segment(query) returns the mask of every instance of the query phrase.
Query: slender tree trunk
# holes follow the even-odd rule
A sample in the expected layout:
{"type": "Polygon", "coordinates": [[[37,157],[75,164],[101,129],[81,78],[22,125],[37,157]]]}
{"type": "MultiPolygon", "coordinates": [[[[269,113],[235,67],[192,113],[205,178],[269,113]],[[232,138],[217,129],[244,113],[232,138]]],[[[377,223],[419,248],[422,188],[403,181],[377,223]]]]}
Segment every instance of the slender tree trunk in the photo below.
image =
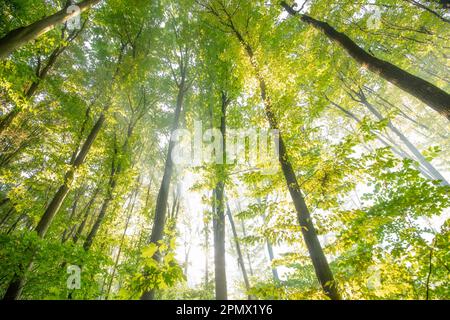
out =
{"type": "MultiPolygon", "coordinates": [[[[173,171],[173,164],[171,156],[175,143],[171,138],[169,144],[165,164],[163,176],[158,194],[156,203],[154,221],[149,243],[156,243],[163,238],[163,235],[166,218],[167,206],[170,184],[173,171]]],[[[178,90],[177,100],[173,123],[171,132],[173,133],[178,127],[185,94],[187,89],[185,81],[185,70],[182,70],[181,81],[178,90]]],[[[154,289],[143,293],[140,300],[154,300],[154,289]]],[[[161,257],[157,255],[155,257],[158,261],[161,257]]]]}
{"type": "Polygon", "coordinates": [[[17,226],[22,219],[26,217],[26,214],[20,214],[18,218],[15,221],[10,227],[6,233],[7,235],[11,233],[12,231],[16,229],[17,226]]]}
{"type": "MultiPolygon", "coordinates": [[[[108,284],[106,295],[106,300],[109,297],[115,275],[123,248],[126,234],[133,212],[136,202],[137,196],[139,192],[139,183],[138,181],[138,185],[134,191],[134,195],[132,203],[127,216],[125,225],[124,230],[122,234],[118,252],[116,256],[114,264],[112,273],[110,277],[110,280],[108,284]]],[[[139,177],[138,180],[139,182],[139,177]]]]}
{"type": "Polygon", "coordinates": [[[73,243],[76,244],[82,234],[88,219],[89,215],[91,212],[91,208],[95,201],[97,196],[100,189],[99,186],[94,192],[85,209],[84,210],[84,214],[83,218],[81,222],[73,236],[73,243]]]}
{"type": "MultiPolygon", "coordinates": [[[[71,167],[67,172],[65,176],[63,185],[60,186],[37,225],[35,230],[40,238],[44,238],[47,231],[52,221],[62,204],[70,189],[70,185],[73,179],[76,169],[83,164],[88,153],[105,120],[104,113],[99,118],[86,139],[79,153],[71,167]]],[[[15,274],[7,290],[3,299],[6,300],[14,300],[19,299],[25,282],[25,277],[15,274]]],[[[27,268],[22,268],[28,270],[33,265],[31,260],[27,268]]]]}
{"type": "Polygon", "coordinates": [[[435,16],[439,19],[445,22],[450,23],[450,20],[448,19],[447,19],[437,12],[424,5],[417,1],[413,0],[403,0],[409,3],[430,13],[435,16]]]}
{"type": "Polygon", "coordinates": [[[339,32],[327,23],[315,19],[305,14],[298,13],[291,7],[282,0],[281,4],[286,10],[290,14],[294,16],[299,14],[300,20],[312,26],[323,33],[331,40],[339,44],[342,48],[346,50],[348,54],[364,67],[379,75],[389,82],[412,95],[426,104],[445,117],[450,121],[450,95],[443,90],[428,82],[418,77],[411,74],[389,62],[380,59],[370,54],[360,47],[344,33],[339,32]]]}
{"type": "MultiPolygon", "coordinates": [[[[247,292],[250,290],[250,285],[242,253],[236,228],[232,214],[230,209],[228,203],[226,204],[227,208],[227,213],[229,220],[234,239],[236,248],[236,250],[238,257],[238,264],[240,265],[243,277],[244,282],[247,292]]],[[[253,297],[249,294],[247,299],[252,300],[253,297]]]]}
{"type": "Polygon", "coordinates": [[[112,192],[115,188],[116,184],[116,178],[114,172],[110,178],[109,191],[102,204],[99,214],[85,240],[83,244],[83,248],[86,252],[90,249],[103,221],[105,217],[110,204],[113,198],[112,192]]]}
{"type": "MultiPolygon", "coordinates": [[[[108,210],[110,204],[113,199],[113,193],[117,184],[117,176],[121,171],[121,165],[117,163],[119,155],[119,151],[117,146],[117,142],[115,139],[114,146],[114,152],[112,160],[109,180],[106,195],[103,201],[99,214],[96,219],[83,244],[84,251],[88,251],[92,245],[95,238],[105,217],[108,210]]],[[[130,135],[128,135],[124,144],[124,149],[123,147],[123,152],[127,144],[127,141],[130,135]]]]}
{"type": "Polygon", "coordinates": [[[83,164],[90,149],[104,123],[105,119],[105,115],[101,114],[92,129],[85,141],[72,166],[66,174],[63,185],[61,185],[57,192],[50,203],[41,219],[38,224],[36,230],[39,236],[43,238],[54,217],[58,211],[68,193],[70,189],[70,185],[73,179],[75,171],[83,164]]]}
{"type": "Polygon", "coordinates": [[[223,200],[220,195],[222,193],[223,195],[223,185],[215,189],[215,196],[216,206],[213,218],[214,252],[215,278],[215,294],[216,300],[227,300],[227,286],[226,279],[225,256],[225,218],[223,209],[223,205],[219,205],[223,200]]]}
{"type": "Polygon", "coordinates": [[[225,205],[224,196],[225,182],[224,184],[225,176],[225,170],[224,166],[226,162],[225,160],[226,150],[226,109],[229,102],[228,98],[225,92],[222,92],[221,97],[221,113],[220,130],[222,137],[223,144],[222,153],[222,164],[218,164],[216,169],[219,178],[215,188],[215,198],[216,202],[215,211],[213,215],[214,245],[215,279],[215,286],[216,300],[227,300],[226,264],[225,259],[225,205]]]}
{"type": "MultiPolygon", "coordinates": [[[[274,254],[272,245],[269,239],[266,239],[266,243],[269,257],[269,260],[271,264],[274,259],[274,254]]],[[[276,267],[271,267],[271,269],[274,281],[278,283],[280,281],[277,269],[276,267]]]]}
{"type": "MultiPolygon", "coordinates": [[[[443,185],[448,185],[448,183],[444,177],[440,173],[431,163],[427,161],[420,151],[416,148],[402,132],[394,126],[390,119],[387,126],[405,145],[415,157],[419,162],[436,180],[440,180],[443,185]]],[[[360,103],[364,105],[378,120],[383,120],[384,118],[377,108],[368,101],[364,93],[360,91],[357,96],[361,99],[360,103]]]]}
{"type": "MultiPolygon", "coordinates": [[[[292,199],[296,210],[298,219],[304,239],[318,279],[324,291],[329,298],[335,300],[341,299],[336,283],[320,243],[308,209],[300,188],[292,165],[289,160],[289,156],[281,132],[279,138],[279,161],[292,199]]],[[[230,13],[225,11],[229,21],[227,25],[231,30],[244,48],[257,77],[259,84],[261,97],[264,105],[266,116],[270,125],[271,129],[279,131],[278,123],[273,112],[270,98],[267,94],[266,85],[265,81],[260,72],[251,46],[245,40],[239,31],[235,26],[230,13]]],[[[220,17],[220,14],[216,12],[216,16],[220,17]]]]}
{"type": "MultiPolygon", "coordinates": [[[[249,268],[250,277],[254,275],[253,271],[252,264],[249,251],[250,250],[246,249],[246,256],[249,268]]],[[[241,218],[240,220],[243,233],[244,238],[245,237],[247,236],[246,231],[245,224],[243,220],[241,218]]]]}
{"type": "MultiPolygon", "coordinates": [[[[35,22],[27,26],[12,30],[0,39],[0,59],[4,59],[15,50],[27,43],[35,39],[56,27],[57,25],[65,23],[68,20],[76,16],[77,12],[67,13],[67,6],[65,8],[56,13],[41,20],[35,22]]],[[[100,2],[100,0],[86,0],[77,4],[77,5],[82,13],[92,6],[100,2]]]]}
{"type": "Polygon", "coordinates": [[[82,189],[79,193],[75,194],[75,198],[72,205],[69,217],[67,223],[69,226],[64,229],[61,239],[62,243],[66,242],[70,236],[73,229],[73,224],[71,227],[71,223],[74,218],[76,218],[77,212],[78,202],[81,196],[83,190],[82,189]]]}
{"type": "Polygon", "coordinates": [[[4,223],[5,225],[9,219],[14,211],[14,207],[10,207],[12,208],[8,209],[6,213],[3,217],[0,222],[0,228],[2,228],[4,223]]]}
{"type": "MultiPolygon", "coordinates": [[[[270,266],[271,264],[271,269],[274,281],[277,283],[280,281],[277,268],[276,267],[272,267],[272,263],[274,259],[274,254],[272,244],[270,240],[271,239],[266,238],[266,244],[269,258],[270,266]]],[[[263,215],[263,222],[265,221],[267,216],[266,213],[266,209],[263,215]]],[[[266,200],[267,202],[267,197],[266,200]]]]}
{"type": "MultiPolygon", "coordinates": [[[[129,141],[133,134],[135,126],[140,118],[140,115],[133,112],[133,115],[129,122],[125,139],[120,149],[120,155],[115,143],[114,150],[114,154],[112,162],[110,177],[108,185],[107,195],[106,196],[101,207],[100,212],[91,229],[83,245],[84,251],[88,251],[92,245],[95,238],[102,224],[110,204],[113,199],[113,194],[117,184],[118,175],[122,173],[123,167],[119,158],[118,157],[127,153],[129,149],[129,141]]],[[[146,107],[144,98],[144,104],[141,111],[145,110],[146,107]]]]}
{"type": "Polygon", "coordinates": [[[205,273],[204,277],[205,283],[205,287],[206,289],[209,283],[209,224],[208,220],[205,219],[205,224],[204,228],[205,232],[205,245],[204,243],[205,249],[205,273]]]}
{"type": "MultiPolygon", "coordinates": [[[[383,145],[390,148],[392,152],[398,156],[403,159],[411,159],[413,158],[404,151],[397,145],[395,143],[390,137],[384,137],[379,133],[371,131],[383,145]],[[389,141],[390,143],[386,142],[389,141]]],[[[357,123],[361,123],[361,120],[354,114],[348,110],[347,110],[338,104],[332,101],[327,98],[330,103],[341,111],[350,118],[354,119],[357,123]]],[[[428,171],[419,164],[418,163],[417,168],[422,174],[425,178],[432,180],[434,179],[428,171]]]]}

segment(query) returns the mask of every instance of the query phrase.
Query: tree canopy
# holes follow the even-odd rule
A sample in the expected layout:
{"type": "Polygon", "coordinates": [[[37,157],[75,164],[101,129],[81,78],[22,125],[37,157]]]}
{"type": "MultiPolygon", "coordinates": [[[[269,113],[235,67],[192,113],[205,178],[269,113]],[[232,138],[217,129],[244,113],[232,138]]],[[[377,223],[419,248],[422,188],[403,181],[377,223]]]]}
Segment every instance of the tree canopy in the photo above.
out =
{"type": "Polygon", "coordinates": [[[303,1],[171,0],[7,0],[0,2],[0,290],[3,299],[280,299],[450,299],[450,186],[450,9],[437,0],[309,0],[303,1]]]}

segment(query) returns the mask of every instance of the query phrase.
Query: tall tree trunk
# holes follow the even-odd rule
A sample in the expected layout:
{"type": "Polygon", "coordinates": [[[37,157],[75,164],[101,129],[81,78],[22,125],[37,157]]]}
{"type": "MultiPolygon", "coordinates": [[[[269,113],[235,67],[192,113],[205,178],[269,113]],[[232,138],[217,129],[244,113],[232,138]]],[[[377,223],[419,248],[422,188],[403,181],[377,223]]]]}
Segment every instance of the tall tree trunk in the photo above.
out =
{"type": "Polygon", "coordinates": [[[12,205],[11,208],[8,209],[5,214],[2,218],[0,222],[0,228],[4,227],[3,226],[4,223],[5,225],[13,213],[14,212],[14,208],[12,205]]]}
{"type": "MultiPolygon", "coordinates": [[[[70,189],[70,185],[74,177],[75,172],[83,163],[105,120],[104,113],[99,118],[86,139],[81,149],[71,167],[67,172],[64,179],[64,183],[59,188],[37,225],[35,230],[40,238],[44,238],[47,231],[52,221],[62,204],[70,189]]],[[[3,299],[6,300],[15,300],[19,299],[25,283],[25,276],[21,275],[15,274],[7,289],[3,299]]],[[[30,261],[28,267],[20,269],[29,270],[32,265],[32,261],[30,261]]]]}
{"type": "Polygon", "coordinates": [[[205,244],[204,242],[205,250],[205,272],[204,279],[205,283],[204,284],[205,288],[207,288],[209,283],[209,223],[207,219],[204,220],[205,240],[204,238],[205,244]]]}
{"type": "Polygon", "coordinates": [[[339,44],[342,48],[346,50],[348,54],[364,67],[379,75],[389,82],[403,90],[414,96],[438,112],[443,116],[450,120],[450,95],[443,90],[428,82],[418,77],[411,74],[389,62],[380,59],[370,54],[360,47],[344,33],[339,32],[327,23],[322,21],[317,20],[305,14],[298,13],[291,7],[282,0],[281,4],[286,10],[290,14],[294,16],[299,14],[300,20],[312,26],[323,33],[331,40],[339,44]]]}
{"type": "Polygon", "coordinates": [[[403,0],[413,5],[430,13],[435,16],[439,19],[445,22],[450,23],[450,20],[446,18],[437,12],[415,0],[403,0]]]}
{"type": "Polygon", "coordinates": [[[126,154],[129,150],[129,143],[137,123],[142,118],[143,112],[146,110],[145,95],[142,100],[141,110],[136,109],[132,111],[132,115],[127,128],[125,139],[119,150],[117,146],[116,136],[115,138],[114,153],[112,161],[111,171],[108,186],[107,193],[101,207],[100,212],[91,229],[83,245],[84,251],[88,251],[92,245],[95,238],[102,224],[110,204],[113,199],[115,189],[117,185],[117,181],[119,174],[121,174],[124,168],[119,157],[126,154]]]}
{"type": "MultiPolygon", "coordinates": [[[[298,183],[293,167],[289,160],[289,156],[281,132],[279,138],[279,161],[292,199],[296,210],[298,219],[304,239],[318,279],[325,293],[330,299],[339,300],[341,297],[324,253],[320,243],[308,209],[298,183]]],[[[244,48],[257,77],[259,84],[261,97],[264,105],[266,116],[270,125],[271,129],[279,131],[278,123],[273,112],[270,98],[267,94],[266,85],[265,81],[259,70],[252,48],[245,40],[239,31],[235,26],[230,14],[223,5],[222,7],[227,17],[227,21],[222,21],[223,24],[230,29],[244,48]]],[[[213,8],[211,8],[213,14],[221,20],[221,14],[213,8]]]]}
{"type": "MultiPolygon", "coordinates": [[[[436,180],[440,180],[443,185],[448,185],[448,183],[444,177],[440,173],[422,154],[397,127],[395,127],[389,119],[387,126],[405,145],[415,157],[419,162],[436,180]]],[[[360,92],[355,92],[361,100],[359,102],[367,108],[377,119],[381,120],[385,119],[375,106],[370,103],[362,90],[358,91],[360,92]]]]}
{"type": "MultiPolygon", "coordinates": [[[[9,32],[5,36],[0,39],[0,59],[4,59],[12,52],[30,41],[35,39],[56,27],[58,25],[64,23],[71,18],[75,17],[77,12],[67,13],[67,6],[65,8],[54,14],[33,23],[27,26],[18,28],[9,32]]],[[[82,13],[92,6],[100,2],[100,0],[86,0],[77,4],[77,5],[82,13]]]]}
{"type": "Polygon", "coordinates": [[[68,225],[64,230],[61,238],[61,242],[64,243],[68,240],[71,235],[71,233],[73,230],[73,225],[72,221],[76,218],[77,214],[77,212],[78,202],[84,190],[82,188],[79,192],[74,195],[74,199],[66,225],[68,225]]]}
{"type": "MultiPolygon", "coordinates": [[[[250,290],[250,285],[242,253],[236,228],[232,214],[230,209],[228,203],[226,204],[227,208],[227,213],[232,231],[238,257],[238,264],[240,265],[243,277],[244,282],[247,292],[250,290]]],[[[253,297],[249,294],[247,299],[252,300],[253,297]]]]}
{"type": "Polygon", "coordinates": [[[39,236],[43,238],[54,217],[58,211],[68,193],[70,189],[70,185],[74,177],[75,171],[83,164],[90,149],[104,123],[105,119],[105,115],[102,113],[99,117],[85,141],[72,166],[68,171],[65,176],[64,183],[60,187],[50,203],[47,208],[44,214],[38,224],[36,230],[39,236]]]}
{"type": "Polygon", "coordinates": [[[216,300],[227,300],[226,264],[225,259],[225,207],[224,196],[225,182],[224,184],[225,176],[225,172],[224,168],[226,152],[226,109],[229,102],[228,98],[225,92],[222,92],[221,97],[221,110],[220,131],[223,139],[222,158],[222,164],[218,164],[216,170],[219,178],[215,188],[215,211],[213,214],[214,252],[215,274],[215,288],[216,300]]]}
{"type": "MultiPolygon", "coordinates": [[[[64,45],[60,45],[54,49],[48,58],[44,66],[42,68],[40,60],[39,61],[38,66],[36,70],[36,79],[32,81],[31,85],[25,90],[24,95],[27,100],[29,100],[34,96],[38,89],[40,84],[47,76],[49,72],[54,66],[59,56],[66,50],[68,46],[81,32],[85,25],[86,21],[83,25],[80,30],[71,34],[67,39],[64,39],[65,29],[63,29],[62,36],[62,40],[68,42],[64,45]]],[[[9,126],[20,112],[21,108],[15,105],[14,108],[0,120],[0,134],[9,126]]]]}
{"type": "Polygon", "coordinates": [[[109,297],[115,275],[120,259],[121,254],[123,249],[126,233],[128,229],[136,202],[139,191],[139,184],[140,176],[138,179],[138,184],[135,189],[133,195],[133,200],[131,201],[131,205],[129,209],[128,208],[128,212],[124,229],[122,234],[118,251],[115,260],[111,276],[108,285],[106,295],[106,300],[109,297]]]}
{"type": "MultiPolygon", "coordinates": [[[[386,137],[379,133],[374,131],[371,131],[383,145],[390,148],[394,154],[398,156],[403,159],[414,159],[405,152],[402,148],[395,144],[390,137],[386,137]]],[[[358,123],[362,122],[357,116],[350,111],[344,108],[338,104],[332,101],[327,98],[330,103],[345,114],[348,117],[354,119],[358,123]]],[[[417,168],[422,174],[425,178],[432,180],[434,179],[428,171],[418,163],[417,168]]]]}
{"type": "MultiPolygon", "coordinates": [[[[156,243],[163,238],[163,234],[166,220],[167,204],[171,179],[173,171],[173,164],[171,156],[175,143],[171,138],[169,144],[165,163],[164,172],[157,198],[155,210],[154,222],[149,243],[156,243]]],[[[184,68],[181,72],[181,80],[178,89],[177,101],[171,133],[173,133],[178,127],[185,94],[187,89],[185,81],[186,71],[184,68]]],[[[154,289],[143,293],[140,299],[143,300],[154,300],[154,289]]],[[[158,261],[161,257],[157,255],[155,257],[158,261]]]]}
{"type": "Polygon", "coordinates": [[[88,217],[91,212],[91,208],[93,205],[95,201],[100,190],[99,186],[94,192],[85,209],[84,210],[84,215],[82,220],[73,236],[73,243],[76,244],[81,236],[86,225],[88,217]]]}
{"type": "MultiPolygon", "coordinates": [[[[252,262],[250,256],[249,250],[248,249],[246,250],[244,248],[245,253],[246,252],[247,264],[248,262],[250,276],[252,276],[254,275],[252,266],[252,262]]],[[[243,233],[244,239],[247,236],[246,231],[245,224],[243,219],[240,219],[241,225],[241,226],[243,233]]]]}
{"type": "MultiPolygon", "coordinates": [[[[274,255],[272,243],[271,243],[270,239],[266,238],[266,244],[269,258],[270,266],[271,264],[271,269],[274,281],[277,283],[280,281],[277,268],[272,266],[272,263],[274,259],[274,255]]],[[[262,218],[263,218],[263,224],[266,220],[267,216],[267,207],[264,211],[262,218]]],[[[266,197],[266,205],[267,203],[268,197],[266,197]]]]}
{"type": "MultiPolygon", "coordinates": [[[[113,160],[110,177],[109,180],[107,193],[103,201],[99,214],[96,219],[94,223],[83,244],[84,251],[88,251],[92,245],[95,238],[105,217],[108,210],[110,204],[113,199],[113,193],[115,188],[117,184],[117,177],[118,171],[113,160]]],[[[115,155],[116,160],[117,155],[115,155]]]]}
{"type": "Polygon", "coordinates": [[[95,237],[103,221],[113,197],[113,193],[117,183],[117,175],[120,170],[119,165],[117,165],[118,157],[117,137],[115,135],[114,140],[114,151],[112,159],[111,166],[110,174],[107,188],[106,195],[101,206],[100,211],[92,226],[90,231],[87,236],[83,244],[84,251],[88,251],[92,245],[95,237]]]}
{"type": "MultiPolygon", "coordinates": [[[[272,245],[270,240],[266,238],[266,242],[268,254],[269,256],[269,260],[272,266],[272,264],[273,259],[274,261],[274,254],[272,245]]],[[[277,268],[275,267],[271,266],[271,269],[274,281],[278,283],[280,281],[277,268]]]]}

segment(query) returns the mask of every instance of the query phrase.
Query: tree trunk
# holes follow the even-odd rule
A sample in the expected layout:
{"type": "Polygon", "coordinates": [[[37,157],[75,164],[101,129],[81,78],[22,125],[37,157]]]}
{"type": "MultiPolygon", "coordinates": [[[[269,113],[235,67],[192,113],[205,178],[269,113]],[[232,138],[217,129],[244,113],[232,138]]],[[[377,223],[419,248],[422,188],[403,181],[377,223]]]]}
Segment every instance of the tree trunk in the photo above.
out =
{"type": "Polygon", "coordinates": [[[78,214],[77,212],[78,202],[84,190],[82,189],[81,188],[80,192],[74,195],[74,199],[70,212],[67,223],[65,224],[69,225],[64,229],[61,239],[61,242],[64,243],[68,240],[71,235],[73,231],[73,225],[72,221],[75,219],[78,214]]]}
{"type": "Polygon", "coordinates": [[[118,251],[115,260],[112,273],[110,277],[110,280],[108,284],[106,295],[106,300],[109,297],[112,286],[112,285],[114,278],[119,262],[122,250],[123,250],[124,243],[126,234],[133,212],[136,202],[139,191],[139,179],[141,178],[138,178],[138,187],[137,185],[134,191],[132,203],[128,212],[125,225],[124,230],[122,234],[118,251]]]}
{"type": "Polygon", "coordinates": [[[412,95],[426,104],[445,117],[450,121],[450,95],[441,89],[430,83],[418,77],[413,75],[394,65],[389,62],[379,59],[373,56],[360,47],[344,33],[339,32],[327,23],[315,19],[305,14],[298,13],[291,7],[282,0],[281,4],[289,14],[294,15],[298,14],[302,21],[312,26],[326,35],[331,40],[339,44],[342,48],[346,50],[348,54],[364,67],[379,75],[389,82],[412,95]]]}
{"type": "Polygon", "coordinates": [[[76,244],[82,234],[88,219],[89,215],[91,212],[91,208],[96,199],[97,196],[100,189],[99,186],[94,192],[94,193],[86,206],[86,207],[84,211],[84,216],[82,222],[81,222],[73,236],[73,243],[76,244]]]}
{"type": "Polygon", "coordinates": [[[207,219],[204,219],[205,222],[204,223],[205,237],[204,242],[205,240],[204,246],[205,244],[205,273],[204,278],[205,282],[204,284],[205,288],[207,288],[209,283],[209,223],[207,219]]]}
{"type": "MultiPolygon", "coordinates": [[[[271,264],[274,259],[274,254],[272,245],[269,239],[266,239],[266,243],[269,257],[269,260],[271,264]]],[[[276,267],[271,267],[271,269],[274,281],[278,283],[280,281],[277,269],[276,267]]]]}
{"type": "MultiPolygon", "coordinates": [[[[298,219],[304,239],[318,279],[324,291],[329,298],[335,300],[341,299],[336,283],[320,243],[308,209],[301,191],[293,168],[289,160],[289,156],[281,132],[279,138],[279,161],[292,199],[296,210],[298,219]]],[[[261,97],[264,105],[266,116],[272,130],[279,130],[277,121],[272,111],[272,107],[270,98],[266,92],[266,83],[259,70],[252,48],[236,28],[231,18],[230,14],[226,12],[228,19],[228,26],[245,49],[251,64],[256,74],[259,84],[261,97]]],[[[220,17],[219,12],[215,15],[220,17]]]]}
{"type": "MultiPolygon", "coordinates": [[[[118,160],[119,154],[118,156],[119,151],[117,147],[117,143],[115,139],[114,146],[114,152],[112,160],[109,180],[107,188],[107,192],[102,204],[99,214],[96,219],[83,244],[84,251],[88,251],[92,245],[98,231],[105,217],[110,204],[113,199],[113,193],[117,184],[117,176],[121,171],[121,165],[116,163],[118,160]]],[[[129,136],[128,135],[123,146],[126,147],[129,136]]]]}
{"type": "Polygon", "coordinates": [[[75,171],[79,167],[83,164],[88,153],[91,147],[104,123],[105,119],[105,115],[101,114],[92,129],[85,141],[72,166],[68,171],[65,176],[64,183],[60,187],[50,203],[40,221],[35,229],[40,237],[43,238],[54,217],[58,211],[68,193],[70,189],[70,185],[73,179],[75,171]]]}
{"type": "Polygon", "coordinates": [[[96,237],[98,231],[105,217],[111,201],[112,201],[113,197],[112,192],[116,185],[116,181],[115,177],[113,172],[113,174],[110,178],[110,184],[108,193],[103,202],[98,216],[94,223],[83,244],[83,250],[88,251],[92,245],[95,237],[96,237]]]}
{"type": "MultiPolygon", "coordinates": [[[[387,126],[405,145],[415,157],[419,162],[436,180],[440,180],[442,185],[448,185],[448,183],[444,177],[440,173],[431,163],[427,161],[420,151],[410,142],[408,138],[401,133],[399,129],[393,125],[393,123],[389,120],[387,126]]],[[[356,94],[361,99],[360,103],[364,105],[376,118],[380,120],[380,121],[384,119],[381,113],[377,110],[375,106],[370,103],[367,99],[365,95],[362,90],[356,94]]]]}
{"type": "MultiPolygon", "coordinates": [[[[226,204],[227,208],[227,213],[232,231],[238,257],[238,264],[240,265],[244,281],[244,282],[247,292],[250,290],[250,285],[245,265],[242,253],[236,228],[232,214],[230,209],[228,203],[226,204]]],[[[252,296],[248,294],[248,299],[252,301],[252,296]]]]}
{"type": "MultiPolygon", "coordinates": [[[[171,138],[169,144],[165,163],[164,172],[157,198],[155,210],[154,222],[149,243],[156,243],[163,238],[163,233],[165,225],[166,217],[168,196],[173,169],[173,164],[171,156],[175,143],[171,138]]],[[[181,76],[182,78],[178,90],[177,100],[172,129],[172,134],[178,127],[185,93],[187,89],[185,81],[185,70],[183,70],[181,76]]],[[[154,300],[154,289],[143,293],[140,299],[143,300],[154,300]]],[[[158,261],[160,257],[158,254],[154,256],[158,261]]]]}
{"type": "MultiPolygon", "coordinates": [[[[398,156],[403,159],[411,159],[413,158],[404,151],[397,145],[395,143],[389,136],[387,137],[382,136],[381,134],[373,131],[371,131],[383,145],[390,148],[392,152],[398,156]],[[386,142],[389,141],[390,143],[386,142]]],[[[357,123],[361,123],[361,120],[354,114],[348,110],[347,110],[338,104],[332,101],[327,98],[330,103],[344,113],[348,117],[354,119],[357,123]]],[[[428,179],[433,180],[433,178],[428,171],[419,164],[417,168],[422,174],[422,175],[428,179]]]]}
{"type": "MultiPolygon", "coordinates": [[[[4,37],[0,39],[0,59],[4,59],[15,50],[27,43],[35,39],[56,27],[59,24],[65,23],[68,20],[76,16],[77,12],[68,13],[66,6],[65,8],[56,13],[41,20],[35,22],[27,26],[18,28],[7,33],[4,37]]],[[[82,13],[92,6],[100,2],[100,0],[86,0],[77,4],[77,5],[82,13]]]]}
{"type": "MultiPolygon", "coordinates": [[[[252,264],[249,251],[248,249],[246,250],[244,249],[245,253],[246,251],[246,256],[249,268],[250,276],[252,276],[254,275],[253,271],[252,264]]],[[[244,238],[245,237],[247,236],[246,233],[245,224],[243,220],[241,218],[240,220],[243,233],[244,238]]]]}
{"type": "Polygon", "coordinates": [[[437,12],[422,4],[417,1],[413,0],[404,0],[407,2],[412,4],[412,5],[422,9],[430,13],[435,16],[439,19],[445,22],[450,23],[450,20],[446,18],[437,12]]]}
{"type": "Polygon", "coordinates": [[[222,92],[221,112],[220,131],[222,136],[223,142],[222,156],[223,158],[222,164],[217,164],[217,173],[219,177],[219,180],[216,185],[215,190],[215,196],[213,200],[215,203],[215,212],[213,212],[213,223],[214,245],[215,280],[215,290],[216,300],[227,300],[226,264],[225,259],[225,212],[224,191],[225,187],[224,178],[225,172],[224,168],[226,151],[226,143],[225,139],[226,133],[226,107],[229,102],[225,92],[222,92]]]}
{"type": "MultiPolygon", "coordinates": [[[[270,266],[271,264],[271,269],[274,281],[277,283],[280,281],[277,268],[276,267],[272,267],[272,262],[274,259],[274,254],[272,244],[270,240],[271,239],[266,238],[266,244],[269,258],[270,266]]],[[[265,211],[263,215],[263,224],[265,221],[267,216],[266,214],[266,210],[263,211],[265,211]]],[[[266,203],[267,201],[268,197],[267,199],[266,197],[266,203]]]]}
{"type": "MultiPolygon", "coordinates": [[[[63,185],[61,185],[48,206],[35,229],[35,230],[40,238],[44,238],[47,231],[52,221],[62,204],[70,189],[69,187],[73,179],[76,169],[83,164],[86,157],[105,120],[104,113],[99,118],[86,139],[71,168],[67,172],[65,176],[63,185]]],[[[15,274],[12,281],[10,283],[3,299],[8,300],[14,300],[19,299],[25,282],[25,277],[15,274]]],[[[31,260],[29,264],[25,269],[28,270],[33,265],[31,260]]]]}

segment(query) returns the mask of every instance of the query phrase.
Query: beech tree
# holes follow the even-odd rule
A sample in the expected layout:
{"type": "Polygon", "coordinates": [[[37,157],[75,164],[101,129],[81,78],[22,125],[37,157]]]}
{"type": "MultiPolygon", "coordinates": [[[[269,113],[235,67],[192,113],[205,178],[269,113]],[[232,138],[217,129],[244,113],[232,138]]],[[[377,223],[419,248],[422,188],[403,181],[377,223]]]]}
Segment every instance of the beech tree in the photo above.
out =
{"type": "Polygon", "coordinates": [[[448,10],[437,1],[343,0],[312,0],[289,2],[222,0],[129,0],[83,1],[26,0],[0,2],[0,294],[4,300],[129,300],[212,300],[310,300],[449,299],[449,235],[449,95],[450,86],[448,10]],[[71,7],[73,3],[81,9],[80,25],[73,29],[71,7]]]}

